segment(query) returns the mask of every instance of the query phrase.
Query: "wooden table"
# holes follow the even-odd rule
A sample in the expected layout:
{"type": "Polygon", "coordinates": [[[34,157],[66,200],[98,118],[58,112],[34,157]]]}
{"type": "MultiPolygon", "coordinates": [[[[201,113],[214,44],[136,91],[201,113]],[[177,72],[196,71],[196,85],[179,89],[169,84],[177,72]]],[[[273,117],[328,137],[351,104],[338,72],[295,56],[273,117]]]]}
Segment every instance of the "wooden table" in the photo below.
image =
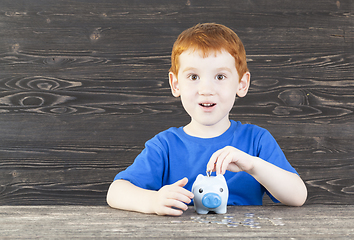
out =
{"type": "Polygon", "coordinates": [[[238,206],[228,207],[228,213],[224,215],[209,214],[205,215],[197,215],[191,206],[181,217],[171,217],[151,215],[112,209],[107,206],[92,207],[88,206],[0,206],[0,239],[46,239],[101,238],[107,238],[124,239],[128,238],[143,239],[149,238],[174,239],[198,238],[209,239],[234,238],[244,238],[271,239],[276,238],[297,239],[301,238],[308,239],[331,239],[336,238],[347,239],[354,238],[354,205],[307,205],[300,208],[280,206],[238,206]],[[231,221],[235,223],[222,224],[231,221]]]}

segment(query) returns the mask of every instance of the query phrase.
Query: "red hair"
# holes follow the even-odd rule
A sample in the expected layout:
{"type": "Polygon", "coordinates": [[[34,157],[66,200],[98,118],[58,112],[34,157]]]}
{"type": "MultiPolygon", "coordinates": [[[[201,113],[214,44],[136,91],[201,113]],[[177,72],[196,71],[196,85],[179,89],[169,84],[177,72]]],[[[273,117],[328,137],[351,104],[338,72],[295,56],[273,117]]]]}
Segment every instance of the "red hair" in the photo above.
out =
{"type": "Polygon", "coordinates": [[[244,74],[248,71],[246,59],[246,53],[243,45],[241,41],[235,32],[229,28],[225,26],[220,24],[210,23],[205,23],[203,24],[199,24],[184,31],[179,35],[173,46],[171,57],[171,66],[170,71],[176,75],[178,75],[179,65],[179,57],[181,53],[187,50],[200,51],[203,55],[203,57],[207,57],[212,53],[220,52],[225,49],[228,52],[234,57],[237,71],[241,79],[244,74]]]}

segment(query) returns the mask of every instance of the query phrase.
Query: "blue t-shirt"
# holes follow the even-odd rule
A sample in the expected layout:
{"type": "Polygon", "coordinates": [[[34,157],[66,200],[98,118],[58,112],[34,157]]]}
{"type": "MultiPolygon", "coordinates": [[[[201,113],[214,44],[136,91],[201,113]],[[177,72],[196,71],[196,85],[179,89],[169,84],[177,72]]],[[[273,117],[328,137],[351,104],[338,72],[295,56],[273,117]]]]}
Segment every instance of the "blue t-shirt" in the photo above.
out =
{"type": "MultiPolygon", "coordinates": [[[[218,137],[212,138],[201,138],[190,136],[184,132],[183,127],[175,128],[171,128],[158,134],[150,140],[146,142],[144,150],[136,157],[134,163],[125,170],[117,174],[114,180],[120,179],[124,179],[141,188],[152,190],[159,190],[162,186],[172,184],[181,179],[187,177],[189,181],[185,188],[190,191],[195,180],[198,174],[206,175],[206,167],[209,160],[214,152],[226,146],[232,146],[249,154],[260,158],[290,172],[297,173],[287,160],[285,156],[275,140],[267,130],[251,124],[244,124],[231,120],[231,125],[228,130],[218,137]]],[[[246,172],[240,172],[236,173],[227,171],[224,176],[227,182],[229,192],[228,205],[262,205],[262,201],[264,193],[268,194],[274,202],[278,202],[262,185],[246,172]]]]}

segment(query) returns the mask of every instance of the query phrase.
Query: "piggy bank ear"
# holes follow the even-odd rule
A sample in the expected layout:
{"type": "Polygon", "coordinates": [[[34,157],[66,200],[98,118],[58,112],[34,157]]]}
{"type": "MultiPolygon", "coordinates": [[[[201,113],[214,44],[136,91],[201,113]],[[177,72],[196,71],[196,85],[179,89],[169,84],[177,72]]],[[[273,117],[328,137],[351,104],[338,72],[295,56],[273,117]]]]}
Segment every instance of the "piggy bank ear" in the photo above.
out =
{"type": "Polygon", "coordinates": [[[199,174],[196,179],[195,182],[200,181],[205,177],[201,174],[199,174]]]}
{"type": "Polygon", "coordinates": [[[225,179],[224,175],[220,174],[216,176],[216,179],[218,179],[218,181],[225,181],[225,179]]]}
{"type": "Polygon", "coordinates": [[[192,191],[193,193],[195,188],[198,184],[199,181],[200,183],[201,179],[202,181],[203,175],[199,174],[194,182],[192,186],[192,191]]]}

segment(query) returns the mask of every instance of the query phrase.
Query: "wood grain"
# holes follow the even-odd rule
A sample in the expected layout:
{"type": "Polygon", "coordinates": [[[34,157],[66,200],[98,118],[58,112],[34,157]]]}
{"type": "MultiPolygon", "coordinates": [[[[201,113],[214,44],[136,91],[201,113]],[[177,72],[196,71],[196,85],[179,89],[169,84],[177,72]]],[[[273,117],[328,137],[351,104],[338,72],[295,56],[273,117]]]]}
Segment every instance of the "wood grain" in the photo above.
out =
{"type": "Polygon", "coordinates": [[[298,208],[278,206],[229,206],[226,216],[230,217],[237,227],[228,227],[224,224],[218,224],[211,221],[221,222],[226,215],[197,215],[193,208],[189,208],[181,217],[174,217],[150,215],[113,209],[106,206],[0,206],[0,235],[6,239],[40,239],[65,238],[74,239],[78,238],[121,239],[193,239],[197,238],[208,239],[220,238],[225,239],[238,239],[242,238],[259,239],[352,239],[354,235],[353,228],[354,228],[353,205],[330,206],[326,205],[317,205],[298,208]],[[252,228],[244,224],[253,220],[258,228],[252,228]],[[202,223],[194,219],[199,217],[204,220],[208,219],[208,223],[202,223]]]}
{"type": "Polygon", "coordinates": [[[104,205],[106,191],[115,174],[129,166],[143,147],[145,142],[157,133],[172,126],[183,126],[189,119],[178,99],[171,97],[167,75],[170,64],[170,52],[174,41],[181,31],[199,22],[216,22],[224,24],[234,29],[243,41],[247,52],[248,65],[252,76],[250,93],[244,98],[238,99],[231,113],[232,119],[253,123],[266,128],[274,135],[291,163],[305,181],[309,190],[308,203],[353,204],[354,168],[353,152],[354,136],[353,112],[354,108],[354,53],[354,35],[353,2],[349,0],[335,1],[237,1],[151,1],[101,0],[79,1],[3,0],[0,4],[0,205],[53,204],[104,205]]]}

